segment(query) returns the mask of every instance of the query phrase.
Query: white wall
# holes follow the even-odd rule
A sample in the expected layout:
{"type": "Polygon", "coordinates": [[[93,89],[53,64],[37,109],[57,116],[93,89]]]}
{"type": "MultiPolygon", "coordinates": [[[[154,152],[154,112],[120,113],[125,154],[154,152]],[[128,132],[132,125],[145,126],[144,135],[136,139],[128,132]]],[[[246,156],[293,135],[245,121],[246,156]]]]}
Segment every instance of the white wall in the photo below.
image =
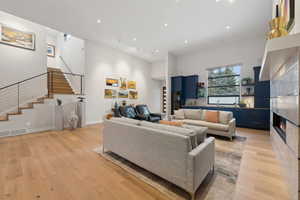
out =
{"type": "Polygon", "coordinates": [[[96,44],[90,41],[86,41],[86,89],[87,104],[86,113],[86,117],[87,123],[96,123],[102,120],[105,113],[110,112],[113,105],[116,100],[104,99],[105,78],[118,78],[123,77],[137,82],[137,89],[139,97],[138,100],[127,100],[128,103],[140,104],[147,104],[150,108],[152,112],[160,112],[160,81],[153,80],[151,77],[151,64],[135,57],[131,56],[116,49],[114,49],[103,44],[96,44]]]}
{"type": "MultiPolygon", "coordinates": [[[[85,72],[85,41],[81,39],[71,36],[66,40],[64,39],[64,35],[65,34],[61,33],[58,36],[58,49],[60,50],[60,54],[66,63],[73,73],[78,74],[84,74],[85,72]]],[[[64,67],[64,63],[60,63],[60,67],[64,67]]],[[[66,71],[67,69],[63,70],[66,71]]]]}
{"type": "Polygon", "coordinates": [[[47,67],[58,68],[59,68],[61,64],[60,63],[59,59],[60,53],[60,48],[58,48],[58,43],[57,39],[58,41],[57,35],[53,34],[52,34],[48,32],[47,35],[47,44],[54,45],[55,47],[55,57],[51,57],[47,56],[47,67]]]}
{"type": "Polygon", "coordinates": [[[243,64],[241,75],[243,77],[250,77],[254,78],[254,74],[253,69],[254,66],[260,66],[264,52],[265,45],[266,41],[262,38],[258,38],[256,39],[240,41],[230,44],[224,43],[217,47],[206,49],[201,50],[185,55],[177,57],[177,75],[199,75],[199,81],[206,82],[207,78],[207,69],[210,68],[227,65],[241,63],[243,64]]]}
{"type": "Polygon", "coordinates": [[[164,61],[158,61],[151,64],[151,66],[152,71],[151,72],[151,77],[156,80],[164,80],[166,79],[165,74],[166,62],[164,61]]]}
{"type": "MultiPolygon", "coordinates": [[[[0,12],[0,23],[15,29],[34,33],[36,37],[35,50],[29,50],[3,44],[0,44],[0,53],[1,57],[0,66],[0,88],[46,72],[47,62],[46,48],[47,50],[45,28],[39,25],[3,12],[0,12]]],[[[47,94],[47,84],[46,80],[47,76],[37,78],[31,81],[27,81],[26,83],[20,84],[20,103],[24,102],[30,99],[47,94]]],[[[16,107],[18,103],[17,87],[15,86],[8,89],[0,91],[0,113],[16,107]]]]}

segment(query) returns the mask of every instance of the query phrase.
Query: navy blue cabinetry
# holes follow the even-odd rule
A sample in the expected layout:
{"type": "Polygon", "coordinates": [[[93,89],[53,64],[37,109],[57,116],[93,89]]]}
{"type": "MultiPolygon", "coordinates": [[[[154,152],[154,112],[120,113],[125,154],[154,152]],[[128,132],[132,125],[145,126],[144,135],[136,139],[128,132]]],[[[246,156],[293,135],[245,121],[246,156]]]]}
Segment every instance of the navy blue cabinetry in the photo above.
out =
{"type": "Polygon", "coordinates": [[[259,76],[261,68],[262,67],[254,67],[255,81],[255,108],[269,108],[270,106],[270,81],[259,81],[259,76]]]}
{"type": "Polygon", "coordinates": [[[172,110],[171,113],[173,113],[173,111],[182,107],[185,103],[186,99],[196,99],[197,97],[198,82],[199,78],[198,75],[193,75],[191,76],[180,76],[172,77],[171,80],[171,92],[172,102],[171,106],[172,110]]]}
{"type": "Polygon", "coordinates": [[[183,88],[183,76],[179,76],[175,77],[172,77],[171,79],[171,83],[172,87],[171,88],[172,92],[181,92],[183,88]]]}
{"type": "Polygon", "coordinates": [[[258,109],[252,108],[254,109],[248,108],[240,108],[222,107],[218,107],[198,106],[186,106],[183,108],[188,109],[198,109],[217,110],[228,111],[232,112],[235,119],[236,119],[236,123],[237,127],[241,127],[248,128],[256,129],[269,130],[270,128],[270,109],[258,109]]]}
{"type": "Polygon", "coordinates": [[[194,75],[192,76],[188,76],[184,77],[183,82],[183,91],[185,99],[196,99],[197,97],[197,86],[199,79],[198,75],[194,75]]]}

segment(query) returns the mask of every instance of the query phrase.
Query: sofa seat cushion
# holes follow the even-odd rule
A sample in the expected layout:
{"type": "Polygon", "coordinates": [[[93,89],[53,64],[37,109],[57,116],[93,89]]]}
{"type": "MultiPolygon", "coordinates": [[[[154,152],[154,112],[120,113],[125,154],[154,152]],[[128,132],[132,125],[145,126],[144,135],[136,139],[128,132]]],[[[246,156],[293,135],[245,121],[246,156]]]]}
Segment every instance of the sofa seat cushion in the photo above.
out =
{"type": "Polygon", "coordinates": [[[165,125],[163,124],[153,123],[145,121],[141,121],[140,125],[143,127],[146,127],[154,129],[163,130],[176,134],[182,134],[182,135],[190,137],[191,145],[191,150],[197,147],[198,146],[197,141],[197,135],[193,130],[185,128],[173,126],[165,125]]]}
{"type": "Polygon", "coordinates": [[[207,127],[209,129],[223,131],[229,131],[229,125],[224,125],[224,124],[208,122],[199,120],[186,120],[188,119],[182,121],[186,124],[200,126],[207,127]]]}

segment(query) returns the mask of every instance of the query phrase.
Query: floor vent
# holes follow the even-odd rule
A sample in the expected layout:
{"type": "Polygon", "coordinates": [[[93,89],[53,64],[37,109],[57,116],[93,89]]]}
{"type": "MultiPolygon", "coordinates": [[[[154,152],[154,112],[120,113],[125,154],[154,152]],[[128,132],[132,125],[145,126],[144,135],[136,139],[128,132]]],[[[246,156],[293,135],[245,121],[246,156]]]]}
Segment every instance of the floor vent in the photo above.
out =
{"type": "Polygon", "coordinates": [[[20,129],[16,130],[12,130],[10,135],[12,136],[16,136],[24,134],[27,132],[26,129],[20,129]]]}
{"type": "Polygon", "coordinates": [[[6,130],[7,131],[0,131],[0,137],[6,137],[10,136],[10,131],[6,130]]]}

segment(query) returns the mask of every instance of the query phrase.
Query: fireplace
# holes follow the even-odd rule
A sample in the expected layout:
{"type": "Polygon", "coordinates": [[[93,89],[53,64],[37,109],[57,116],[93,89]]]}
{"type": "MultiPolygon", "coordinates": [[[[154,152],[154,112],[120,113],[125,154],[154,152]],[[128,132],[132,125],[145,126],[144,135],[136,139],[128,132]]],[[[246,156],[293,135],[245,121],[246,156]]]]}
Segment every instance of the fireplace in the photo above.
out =
{"type": "Polygon", "coordinates": [[[276,131],[285,143],[286,143],[286,119],[280,116],[275,113],[273,113],[273,126],[276,131]]]}

